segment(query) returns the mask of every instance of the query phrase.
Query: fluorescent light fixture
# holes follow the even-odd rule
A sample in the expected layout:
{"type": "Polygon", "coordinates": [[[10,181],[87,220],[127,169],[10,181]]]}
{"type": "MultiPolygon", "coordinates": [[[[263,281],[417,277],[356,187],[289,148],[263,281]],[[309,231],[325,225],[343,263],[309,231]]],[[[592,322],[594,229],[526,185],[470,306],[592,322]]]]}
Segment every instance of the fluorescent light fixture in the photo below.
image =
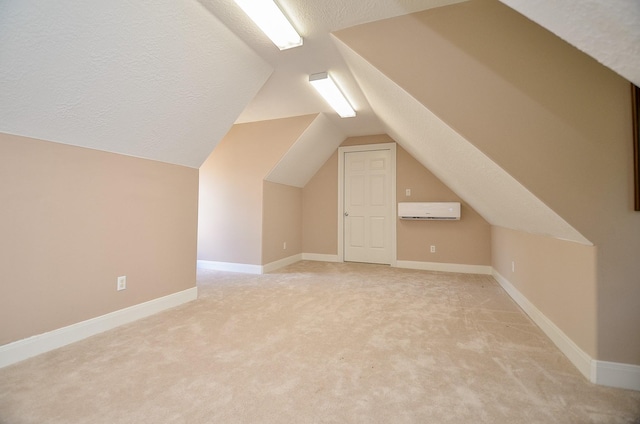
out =
{"type": "Polygon", "coordinates": [[[303,40],[285,16],[276,3],[272,0],[234,0],[242,9],[271,40],[281,50],[283,50],[299,46],[303,44],[303,40]]]}
{"type": "Polygon", "coordinates": [[[310,75],[309,81],[314,87],[337,113],[343,118],[357,116],[355,111],[339,88],[329,74],[325,72],[310,75]]]}

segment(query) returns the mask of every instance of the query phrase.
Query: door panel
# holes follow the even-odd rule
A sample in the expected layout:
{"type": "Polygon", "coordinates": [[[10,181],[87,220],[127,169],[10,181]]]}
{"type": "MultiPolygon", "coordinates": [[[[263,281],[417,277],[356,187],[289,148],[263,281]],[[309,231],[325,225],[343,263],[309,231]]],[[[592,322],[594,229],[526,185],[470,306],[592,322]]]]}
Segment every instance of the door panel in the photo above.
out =
{"type": "Polygon", "coordinates": [[[351,186],[349,192],[352,193],[348,203],[346,203],[349,207],[364,206],[365,198],[365,181],[363,175],[354,175],[350,180],[350,184],[351,186]]]}
{"type": "Polygon", "coordinates": [[[370,246],[373,248],[378,248],[380,249],[385,247],[385,217],[371,217],[370,224],[370,246]]]}
{"type": "Polygon", "coordinates": [[[363,248],[365,243],[364,239],[365,225],[363,217],[353,217],[350,219],[349,246],[353,248],[363,248]]]}
{"type": "Polygon", "coordinates": [[[372,175],[370,178],[370,202],[371,206],[385,206],[387,203],[385,186],[386,182],[386,175],[372,175]]]}
{"type": "Polygon", "coordinates": [[[390,162],[391,154],[389,150],[377,150],[373,151],[345,152],[344,160],[344,261],[390,264],[392,252],[390,240],[391,224],[392,226],[391,169],[390,162]]]}

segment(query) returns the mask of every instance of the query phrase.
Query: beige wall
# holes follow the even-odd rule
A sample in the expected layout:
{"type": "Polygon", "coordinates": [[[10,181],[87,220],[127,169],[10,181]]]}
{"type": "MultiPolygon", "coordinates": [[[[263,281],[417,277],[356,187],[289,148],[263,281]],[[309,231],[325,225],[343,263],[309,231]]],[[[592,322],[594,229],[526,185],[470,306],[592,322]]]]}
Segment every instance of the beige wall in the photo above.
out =
{"type": "Polygon", "coordinates": [[[196,169],[5,134],[0,134],[0,287],[0,345],[76,323],[160,297],[195,287],[198,173],[196,169]],[[116,279],[122,275],[127,275],[127,290],[116,292],[116,279]]]}
{"type": "MultiPolygon", "coordinates": [[[[477,0],[351,28],[337,33],[338,37],[492,159],[596,245],[597,281],[597,359],[640,365],[640,263],[637,257],[640,250],[640,215],[632,210],[632,144],[629,82],[496,0],[477,0]],[[418,44],[429,48],[416,50],[418,44]]],[[[542,311],[547,305],[537,305],[542,311]]]]}
{"type": "Polygon", "coordinates": [[[306,115],[297,117],[241,124],[234,125],[227,135],[220,142],[200,169],[200,198],[198,222],[198,259],[210,261],[262,265],[263,180],[291,146],[311,123],[316,115],[306,115]]]}
{"type": "Polygon", "coordinates": [[[332,255],[337,255],[338,238],[337,233],[338,224],[337,220],[338,206],[337,188],[338,182],[338,155],[337,150],[316,173],[303,189],[302,214],[302,225],[303,253],[310,253],[332,255]]]}
{"type": "Polygon", "coordinates": [[[500,227],[492,227],[493,269],[511,283],[548,318],[584,351],[594,358],[597,350],[596,265],[596,247],[511,230],[500,227]]]}
{"type": "Polygon", "coordinates": [[[461,202],[461,219],[457,221],[421,221],[397,220],[397,260],[478,265],[491,265],[491,227],[483,218],[401,147],[397,147],[397,202],[461,202]],[[430,253],[430,245],[436,246],[436,253],[430,253]],[[411,189],[411,197],[406,197],[406,189],[411,189]]]}
{"type": "Polygon", "coordinates": [[[302,253],[302,189],[296,187],[263,181],[263,225],[262,248],[262,264],[266,264],[295,255],[302,253]]]}
{"type": "MultiPolygon", "coordinates": [[[[462,202],[462,220],[453,222],[397,221],[397,260],[435,262],[476,265],[491,265],[490,225],[467,205],[462,202]],[[436,254],[429,253],[429,247],[436,244],[436,254]]],[[[338,155],[336,151],[303,189],[303,249],[304,253],[328,254],[337,255],[337,238],[338,155]]],[[[397,166],[397,201],[462,201],[457,196],[401,147],[397,146],[396,156],[397,166]],[[412,197],[405,197],[407,187],[412,190],[412,197]]],[[[346,146],[394,142],[387,134],[347,138],[341,145],[346,146]]]]}
{"type": "MultiPolygon", "coordinates": [[[[338,239],[338,152],[337,149],[334,153],[316,173],[303,189],[303,253],[337,255],[338,239]]],[[[344,140],[341,146],[347,146],[394,142],[387,134],[384,134],[355,137],[350,137],[344,140]]]]}

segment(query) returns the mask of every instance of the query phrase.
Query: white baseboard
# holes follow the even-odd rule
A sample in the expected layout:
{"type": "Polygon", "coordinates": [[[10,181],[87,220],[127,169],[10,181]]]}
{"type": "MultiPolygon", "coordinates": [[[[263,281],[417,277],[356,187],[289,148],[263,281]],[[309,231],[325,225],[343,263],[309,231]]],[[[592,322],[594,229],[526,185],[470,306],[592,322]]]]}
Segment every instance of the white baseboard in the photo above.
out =
{"type": "Polygon", "coordinates": [[[595,382],[594,370],[592,368],[592,358],[577,345],[558,327],[549,319],[532,303],[510,282],[494,269],[493,276],[502,287],[510,296],[523,310],[542,330],[585,377],[592,382],[595,382]]]}
{"type": "Polygon", "coordinates": [[[462,264],[444,263],[430,262],[408,261],[403,261],[399,260],[395,263],[398,268],[402,268],[422,270],[447,272],[491,275],[492,271],[492,267],[487,265],[474,265],[462,264]]]}
{"type": "Polygon", "coordinates": [[[636,365],[625,364],[593,360],[593,373],[596,379],[593,382],[600,385],[626,389],[640,391],[640,366],[636,365]]]}
{"type": "Polygon", "coordinates": [[[97,334],[157,313],[193,300],[197,299],[197,286],[189,289],[139,304],[71,325],[45,333],[0,346],[0,368],[61,347],[97,334]]]}
{"type": "Polygon", "coordinates": [[[588,380],[595,384],[625,389],[640,391],[640,366],[636,365],[594,360],[578,346],[559,328],[539,310],[510,282],[496,271],[494,269],[493,276],[503,288],[542,330],[574,365],[588,380]]]}
{"type": "Polygon", "coordinates": [[[197,263],[198,268],[215,270],[222,271],[236,272],[252,274],[262,274],[262,265],[244,264],[238,263],[220,262],[214,261],[198,260],[197,263]]]}
{"type": "Polygon", "coordinates": [[[326,254],[307,253],[303,253],[302,256],[302,260],[318,261],[323,262],[341,262],[338,257],[338,255],[326,254]]]}
{"type": "Polygon", "coordinates": [[[278,260],[265,265],[262,268],[262,273],[268,273],[283,267],[297,262],[303,259],[303,254],[297,254],[289,257],[278,260]]]}
{"type": "Polygon", "coordinates": [[[272,262],[265,265],[259,265],[235,263],[200,260],[197,261],[197,268],[216,270],[220,271],[235,272],[251,274],[262,274],[267,273],[302,260],[303,256],[302,254],[295,254],[295,255],[272,262]]]}

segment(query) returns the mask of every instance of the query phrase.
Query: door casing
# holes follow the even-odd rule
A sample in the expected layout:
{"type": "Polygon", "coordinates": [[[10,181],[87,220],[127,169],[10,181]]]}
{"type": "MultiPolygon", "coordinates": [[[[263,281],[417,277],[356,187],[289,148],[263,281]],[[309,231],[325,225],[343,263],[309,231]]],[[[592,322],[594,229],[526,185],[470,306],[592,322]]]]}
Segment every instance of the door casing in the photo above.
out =
{"type": "Polygon", "coordinates": [[[338,250],[338,260],[344,263],[344,176],[344,163],[345,153],[354,152],[362,152],[380,150],[389,150],[391,158],[391,188],[390,192],[392,208],[390,217],[392,224],[389,229],[390,233],[389,235],[391,242],[391,266],[396,266],[397,262],[397,227],[396,186],[396,143],[381,143],[377,144],[361,145],[339,147],[338,152],[338,250]]]}

